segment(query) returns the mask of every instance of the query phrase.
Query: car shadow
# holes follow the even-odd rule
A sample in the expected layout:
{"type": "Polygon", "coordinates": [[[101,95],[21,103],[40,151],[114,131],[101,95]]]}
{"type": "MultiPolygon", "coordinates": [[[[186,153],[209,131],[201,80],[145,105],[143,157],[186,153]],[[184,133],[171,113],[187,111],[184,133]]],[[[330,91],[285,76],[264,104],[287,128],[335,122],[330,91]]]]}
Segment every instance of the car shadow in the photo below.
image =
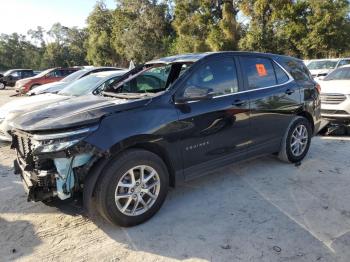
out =
{"type": "Polygon", "coordinates": [[[19,220],[11,221],[4,219],[0,217],[0,252],[0,256],[2,261],[12,261],[16,260],[20,258],[31,254],[35,248],[41,244],[41,242],[36,235],[34,230],[34,226],[30,222],[23,220],[19,220]]]}

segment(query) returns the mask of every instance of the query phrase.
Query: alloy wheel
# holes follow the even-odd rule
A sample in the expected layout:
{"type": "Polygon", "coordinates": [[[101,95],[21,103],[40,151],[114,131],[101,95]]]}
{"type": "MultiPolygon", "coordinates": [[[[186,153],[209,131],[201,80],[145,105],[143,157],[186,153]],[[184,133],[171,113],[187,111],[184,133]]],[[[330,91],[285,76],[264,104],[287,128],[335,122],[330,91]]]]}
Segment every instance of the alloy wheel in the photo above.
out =
{"type": "Polygon", "coordinates": [[[145,165],[139,165],[141,166],[136,166],[128,170],[121,178],[118,182],[115,192],[115,202],[117,207],[119,211],[125,215],[130,216],[137,216],[143,214],[153,206],[157,199],[160,191],[160,179],[158,173],[152,167],[145,165]]]}
{"type": "Polygon", "coordinates": [[[290,145],[292,154],[295,156],[299,156],[303,154],[307,146],[308,142],[308,131],[304,124],[303,126],[302,124],[297,126],[296,127],[291,136],[291,140],[290,145]]]}
{"type": "Polygon", "coordinates": [[[0,90],[5,89],[5,84],[4,83],[0,83],[0,90]]]}

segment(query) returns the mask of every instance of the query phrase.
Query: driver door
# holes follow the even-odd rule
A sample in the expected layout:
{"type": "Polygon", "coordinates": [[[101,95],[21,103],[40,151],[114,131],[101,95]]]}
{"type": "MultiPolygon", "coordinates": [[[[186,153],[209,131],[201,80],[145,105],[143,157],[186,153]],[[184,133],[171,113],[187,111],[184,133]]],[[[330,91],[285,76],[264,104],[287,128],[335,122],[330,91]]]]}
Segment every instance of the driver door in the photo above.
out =
{"type": "Polygon", "coordinates": [[[249,132],[250,132],[249,115],[249,103],[247,95],[242,90],[243,84],[238,72],[234,56],[226,56],[222,58],[213,58],[198,67],[186,80],[180,95],[176,93],[176,96],[186,96],[191,94],[188,90],[197,90],[201,88],[209,90],[213,94],[213,98],[208,100],[190,101],[176,105],[179,117],[179,124],[182,130],[179,134],[180,136],[180,149],[182,153],[184,166],[184,174],[186,179],[198,176],[210,170],[232,162],[235,157],[244,157],[250,141],[249,132]]]}

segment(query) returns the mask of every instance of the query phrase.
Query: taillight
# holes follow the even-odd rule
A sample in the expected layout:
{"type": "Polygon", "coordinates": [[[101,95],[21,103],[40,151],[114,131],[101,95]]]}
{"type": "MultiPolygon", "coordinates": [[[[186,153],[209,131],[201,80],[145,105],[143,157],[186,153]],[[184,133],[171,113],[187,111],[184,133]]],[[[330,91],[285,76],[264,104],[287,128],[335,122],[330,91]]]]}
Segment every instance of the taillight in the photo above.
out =
{"type": "Polygon", "coordinates": [[[316,89],[320,95],[321,92],[321,88],[320,84],[317,83],[316,85],[316,89]]]}

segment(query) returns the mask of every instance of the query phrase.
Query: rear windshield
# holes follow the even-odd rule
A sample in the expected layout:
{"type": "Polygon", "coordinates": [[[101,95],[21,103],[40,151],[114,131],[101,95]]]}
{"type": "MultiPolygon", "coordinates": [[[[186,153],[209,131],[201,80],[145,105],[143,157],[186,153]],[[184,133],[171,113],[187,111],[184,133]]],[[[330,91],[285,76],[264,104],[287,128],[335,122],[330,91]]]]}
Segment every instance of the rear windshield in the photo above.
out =
{"type": "Polygon", "coordinates": [[[87,70],[79,70],[75,72],[70,74],[66,77],[61,80],[61,82],[65,82],[67,83],[72,82],[77,79],[78,79],[86,73],[89,71],[87,70]]]}

